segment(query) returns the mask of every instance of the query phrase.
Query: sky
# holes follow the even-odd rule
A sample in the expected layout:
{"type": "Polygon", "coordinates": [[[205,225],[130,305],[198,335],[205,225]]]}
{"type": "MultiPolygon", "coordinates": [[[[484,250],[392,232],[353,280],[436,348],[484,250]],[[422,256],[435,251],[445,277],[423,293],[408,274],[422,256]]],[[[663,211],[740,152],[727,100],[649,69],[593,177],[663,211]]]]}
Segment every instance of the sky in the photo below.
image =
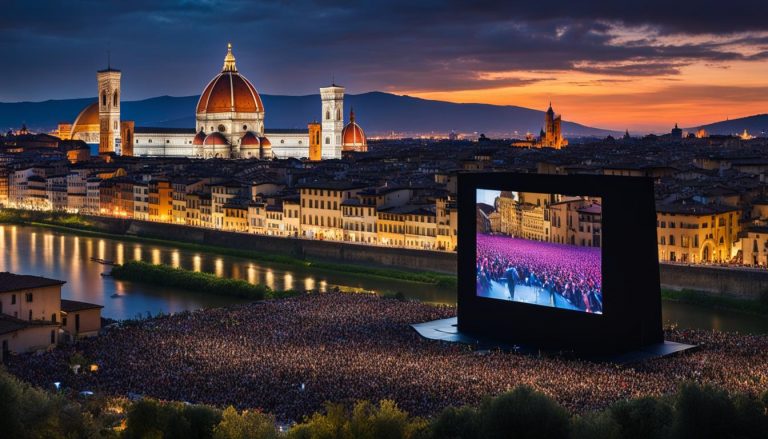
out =
{"type": "Polygon", "coordinates": [[[564,119],[602,128],[637,131],[667,131],[675,122],[685,127],[768,112],[768,0],[711,1],[707,0],[516,1],[394,0],[385,1],[299,0],[253,1],[229,0],[171,0],[91,1],[4,0],[0,20],[0,102],[15,102],[95,96],[95,70],[106,67],[109,52],[112,66],[123,70],[123,96],[127,101],[163,95],[181,96],[196,95],[221,68],[227,42],[232,42],[239,70],[264,94],[308,95],[332,81],[344,85],[350,94],[377,90],[438,100],[513,105],[544,110],[550,101],[564,119]]]}

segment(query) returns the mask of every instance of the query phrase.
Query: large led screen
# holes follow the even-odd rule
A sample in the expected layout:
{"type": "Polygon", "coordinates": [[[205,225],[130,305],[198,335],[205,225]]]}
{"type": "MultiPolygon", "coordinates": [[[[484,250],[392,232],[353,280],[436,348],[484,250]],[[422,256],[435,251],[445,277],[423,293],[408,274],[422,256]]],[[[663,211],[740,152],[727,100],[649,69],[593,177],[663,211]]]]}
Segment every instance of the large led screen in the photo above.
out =
{"type": "Polygon", "coordinates": [[[476,234],[476,294],[481,297],[532,304],[594,314],[603,314],[602,271],[602,213],[600,197],[477,189],[476,194],[477,229],[476,234]]]}

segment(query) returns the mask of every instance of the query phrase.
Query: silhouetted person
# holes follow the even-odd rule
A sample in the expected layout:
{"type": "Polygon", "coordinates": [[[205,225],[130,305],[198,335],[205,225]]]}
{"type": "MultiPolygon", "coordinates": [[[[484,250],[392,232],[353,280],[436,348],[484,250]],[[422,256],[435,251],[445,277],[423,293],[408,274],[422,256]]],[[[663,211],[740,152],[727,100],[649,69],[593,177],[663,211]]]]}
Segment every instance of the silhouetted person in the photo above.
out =
{"type": "Polygon", "coordinates": [[[505,276],[507,280],[508,288],[510,295],[510,299],[514,301],[515,291],[515,286],[517,282],[519,282],[520,277],[515,267],[510,266],[505,272],[505,276]]]}

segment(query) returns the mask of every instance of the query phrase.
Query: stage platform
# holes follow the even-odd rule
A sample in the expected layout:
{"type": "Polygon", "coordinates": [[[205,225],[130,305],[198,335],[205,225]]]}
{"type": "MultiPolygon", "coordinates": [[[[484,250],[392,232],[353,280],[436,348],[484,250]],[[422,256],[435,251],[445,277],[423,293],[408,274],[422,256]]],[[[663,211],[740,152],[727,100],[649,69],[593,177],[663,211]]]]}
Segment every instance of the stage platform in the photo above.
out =
{"type": "Polygon", "coordinates": [[[500,342],[486,338],[473,336],[459,331],[457,327],[457,317],[444,319],[414,324],[410,326],[424,338],[454,343],[460,343],[474,346],[477,351],[496,349],[524,354],[562,356],[577,359],[599,362],[609,362],[619,364],[629,364],[651,359],[675,355],[687,351],[695,350],[699,346],[667,341],[632,351],[618,354],[578,354],[574,352],[547,350],[542,350],[530,347],[500,342]]]}

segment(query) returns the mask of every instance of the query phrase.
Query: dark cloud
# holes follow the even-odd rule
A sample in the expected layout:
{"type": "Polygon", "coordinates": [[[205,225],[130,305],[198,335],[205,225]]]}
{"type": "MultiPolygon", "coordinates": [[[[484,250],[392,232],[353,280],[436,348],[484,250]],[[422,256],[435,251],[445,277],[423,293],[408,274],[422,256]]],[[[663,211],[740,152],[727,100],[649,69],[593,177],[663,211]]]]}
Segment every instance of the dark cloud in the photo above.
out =
{"type": "Polygon", "coordinates": [[[400,89],[430,91],[522,86],[551,78],[550,71],[573,70],[615,77],[673,76],[692,62],[762,61],[768,58],[768,36],[757,31],[768,31],[768,1],[736,1],[725,6],[716,2],[673,1],[547,2],[430,0],[424,1],[388,1],[292,0],[251,2],[234,0],[36,1],[10,0],[0,14],[0,53],[4,54],[3,78],[0,82],[0,100],[40,99],[93,95],[95,70],[104,66],[108,49],[115,64],[124,70],[124,91],[127,99],[167,94],[185,95],[197,93],[220,66],[226,41],[234,41],[239,68],[262,90],[274,93],[305,94],[335,78],[353,92],[375,89],[400,89]],[[615,36],[631,25],[636,37],[617,44],[615,36]],[[508,74],[517,71],[543,71],[541,78],[508,74]],[[703,34],[729,37],[725,43],[714,37],[690,39],[703,34]],[[736,46],[749,47],[750,51],[736,50],[736,46]]]}

